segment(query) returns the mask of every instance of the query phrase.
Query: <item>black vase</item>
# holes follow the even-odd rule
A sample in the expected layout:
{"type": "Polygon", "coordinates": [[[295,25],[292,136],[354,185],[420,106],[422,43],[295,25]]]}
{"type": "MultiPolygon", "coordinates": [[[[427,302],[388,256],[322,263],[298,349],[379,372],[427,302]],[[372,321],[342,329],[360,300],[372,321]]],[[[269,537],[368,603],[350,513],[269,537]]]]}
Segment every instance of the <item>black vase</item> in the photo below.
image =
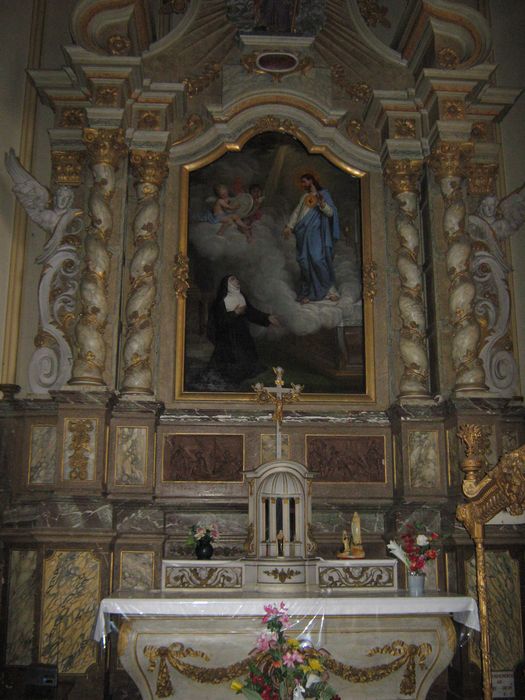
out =
{"type": "Polygon", "coordinates": [[[203,542],[202,540],[197,543],[195,548],[195,552],[197,559],[202,560],[212,559],[211,558],[213,554],[213,547],[211,542],[203,542]]]}

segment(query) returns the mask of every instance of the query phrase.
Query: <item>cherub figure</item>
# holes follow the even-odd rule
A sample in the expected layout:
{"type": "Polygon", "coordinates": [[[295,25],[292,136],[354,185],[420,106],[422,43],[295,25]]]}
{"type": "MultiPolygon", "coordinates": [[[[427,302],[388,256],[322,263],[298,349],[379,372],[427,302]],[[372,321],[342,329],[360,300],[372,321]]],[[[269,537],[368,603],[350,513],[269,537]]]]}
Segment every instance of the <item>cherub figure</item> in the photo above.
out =
{"type": "Polygon", "coordinates": [[[212,206],[212,211],[214,219],[216,223],[222,223],[217,235],[222,236],[225,230],[230,224],[234,223],[241,232],[245,234],[248,240],[251,240],[251,229],[238,215],[234,213],[238,207],[231,203],[227,186],[223,184],[219,184],[214,187],[215,199],[212,206]]]}
{"type": "Polygon", "coordinates": [[[27,172],[21,164],[12,149],[5,156],[5,162],[6,168],[14,183],[13,191],[29,217],[47,233],[51,236],[65,215],[73,211],[73,201],[74,197],[72,189],[67,186],[59,186],[56,190],[51,201],[49,191],[27,172]]]}

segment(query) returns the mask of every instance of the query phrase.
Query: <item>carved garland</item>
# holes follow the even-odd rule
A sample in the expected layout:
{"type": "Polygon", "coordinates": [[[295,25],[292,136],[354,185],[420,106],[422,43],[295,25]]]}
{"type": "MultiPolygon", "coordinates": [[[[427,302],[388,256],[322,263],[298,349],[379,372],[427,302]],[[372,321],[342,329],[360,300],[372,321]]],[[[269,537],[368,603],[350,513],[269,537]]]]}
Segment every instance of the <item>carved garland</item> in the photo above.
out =
{"type": "MultiPolygon", "coordinates": [[[[168,663],[183,676],[199,683],[218,684],[232,680],[248,672],[252,664],[259,666],[273,659],[265,652],[251,656],[225,667],[206,668],[189,664],[181,660],[187,657],[199,658],[209,662],[209,656],[204,652],[185,646],[178,641],[167,647],[144,646],[143,653],[149,662],[148,671],[154,672],[158,660],[159,664],[155,695],[159,698],[169,698],[175,693],[169,673],[168,663]]],[[[386,654],[397,657],[391,662],[372,667],[360,668],[345,664],[335,659],[325,650],[320,651],[325,668],[346,681],[353,683],[366,683],[383,679],[405,666],[405,670],[400,685],[400,694],[411,695],[416,691],[416,664],[423,668],[428,657],[432,652],[432,646],[426,642],[420,645],[406,643],[401,640],[397,640],[388,645],[373,648],[368,651],[368,656],[386,654]]]]}

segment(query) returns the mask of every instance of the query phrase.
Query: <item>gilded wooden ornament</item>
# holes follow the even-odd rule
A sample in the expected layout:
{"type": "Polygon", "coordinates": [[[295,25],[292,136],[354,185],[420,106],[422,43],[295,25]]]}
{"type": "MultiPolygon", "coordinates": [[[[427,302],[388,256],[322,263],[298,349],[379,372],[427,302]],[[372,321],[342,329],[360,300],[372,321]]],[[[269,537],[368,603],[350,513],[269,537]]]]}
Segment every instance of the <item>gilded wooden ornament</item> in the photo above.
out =
{"type": "Polygon", "coordinates": [[[86,122],[86,114],[84,108],[63,108],[60,114],[60,118],[58,124],[59,127],[70,128],[74,128],[83,127],[86,122]]]}
{"type": "Polygon", "coordinates": [[[95,104],[100,106],[113,107],[117,106],[119,101],[119,97],[118,88],[113,86],[100,86],[96,88],[95,95],[95,104]]]}
{"type": "Polygon", "coordinates": [[[498,165],[493,163],[474,163],[467,166],[467,181],[469,194],[482,196],[496,193],[496,180],[498,172],[498,165]]]}
{"type": "Polygon", "coordinates": [[[474,541],[476,549],[476,574],[481,633],[481,652],[483,679],[483,700],[492,700],[492,690],[487,585],[484,543],[485,525],[501,511],[506,510],[513,515],[521,515],[525,510],[525,445],[503,456],[494,468],[479,482],[475,471],[473,474],[467,461],[475,459],[472,454],[479,449],[482,433],[480,426],[467,425],[461,428],[461,438],[466,442],[467,456],[462,465],[467,475],[463,483],[463,491],[466,497],[472,499],[468,503],[459,505],[456,510],[456,517],[465,527],[474,541]]]}
{"type": "Polygon", "coordinates": [[[168,174],[167,156],[167,152],[161,152],[142,150],[132,150],[130,153],[130,162],[134,176],[139,182],[152,184],[159,189],[168,174]]]}
{"type": "Polygon", "coordinates": [[[282,568],[281,569],[275,568],[271,570],[265,570],[263,573],[277,580],[281,583],[285,583],[287,580],[292,579],[302,573],[298,570],[294,570],[290,568],[286,569],[282,568]]]}
{"type": "MultiPolygon", "coordinates": [[[[210,661],[209,656],[204,652],[187,647],[178,641],[167,647],[146,645],[143,650],[144,655],[149,662],[148,671],[154,672],[158,666],[156,689],[156,696],[160,698],[170,697],[176,692],[169,675],[168,664],[185,677],[201,683],[218,684],[233,680],[247,673],[252,664],[260,666],[269,655],[267,651],[252,655],[236,663],[223,667],[207,668],[190,664],[183,660],[189,657],[201,659],[206,662],[210,661]]],[[[393,661],[375,666],[360,668],[345,664],[333,658],[329,652],[323,649],[322,662],[327,670],[351,683],[367,683],[383,679],[405,667],[399,690],[402,695],[412,695],[416,688],[416,667],[424,668],[427,660],[432,652],[432,647],[430,643],[408,644],[401,640],[396,640],[390,644],[368,650],[368,656],[387,655],[396,657],[393,661]]]]}
{"type": "Polygon", "coordinates": [[[201,75],[193,77],[188,77],[183,79],[182,82],[185,91],[190,98],[200,93],[214,82],[219,76],[221,72],[221,65],[217,63],[209,63],[204,66],[204,71],[201,75]]]}
{"type": "Polygon", "coordinates": [[[358,6],[361,14],[366,24],[370,27],[375,27],[379,24],[387,28],[391,26],[391,22],[387,19],[388,9],[385,5],[381,5],[377,0],[358,0],[358,6]]]}
{"type": "Polygon", "coordinates": [[[258,119],[254,126],[254,131],[257,133],[268,131],[277,131],[290,134],[293,136],[297,136],[299,129],[298,125],[293,120],[285,118],[283,119],[272,115],[268,115],[258,119]]]}
{"type": "Polygon", "coordinates": [[[346,79],[346,72],[342,64],[337,64],[331,67],[331,74],[333,82],[344,91],[353,102],[367,102],[372,93],[370,85],[363,81],[352,83],[346,79]]]}
{"type": "Polygon", "coordinates": [[[104,129],[86,128],[83,132],[84,143],[86,147],[88,155],[92,164],[106,163],[116,169],[121,159],[125,154],[127,149],[125,141],[124,129],[104,129]]]}
{"type": "Polygon", "coordinates": [[[450,47],[443,47],[437,52],[436,56],[436,60],[437,64],[440,68],[447,69],[454,69],[458,66],[460,62],[460,58],[458,54],[455,50],[450,47]]]}
{"type": "Polygon", "coordinates": [[[441,113],[442,119],[447,120],[458,120],[465,119],[465,105],[462,101],[458,100],[444,100],[441,106],[441,113]]]}
{"type": "Polygon", "coordinates": [[[137,127],[142,130],[156,130],[160,129],[160,117],[159,113],[154,111],[148,110],[143,110],[138,112],[137,121],[137,127]]]}
{"type": "Polygon", "coordinates": [[[119,34],[114,34],[109,37],[107,43],[107,49],[109,54],[116,56],[124,56],[129,54],[131,49],[131,43],[130,39],[126,36],[119,34]]]}
{"type": "MultiPolygon", "coordinates": [[[[286,55],[295,58],[295,64],[288,70],[272,70],[272,68],[262,68],[258,60],[260,56],[263,56],[269,52],[251,52],[253,53],[242,55],[240,62],[244,69],[250,74],[255,74],[262,75],[266,74],[271,76],[274,82],[280,82],[286,76],[298,73],[305,75],[313,68],[314,64],[313,59],[309,56],[297,56],[287,53],[286,55]]],[[[279,52],[274,52],[278,55],[279,52]]]]}
{"type": "Polygon", "coordinates": [[[52,176],[54,181],[60,185],[68,185],[72,187],[79,186],[82,181],[82,167],[85,153],[81,151],[60,151],[54,150],[51,152],[52,162],[52,176]]]}
{"type": "Polygon", "coordinates": [[[367,261],[363,267],[363,295],[367,300],[372,301],[375,299],[377,288],[377,264],[373,261],[367,261]]]}
{"type": "Polygon", "coordinates": [[[179,298],[185,298],[190,285],[188,280],[189,274],[189,261],[188,257],[181,253],[179,253],[175,256],[173,268],[174,287],[176,294],[179,298]]]}
{"type": "Polygon", "coordinates": [[[171,145],[176,146],[191,140],[204,131],[204,120],[197,114],[190,114],[187,118],[182,128],[182,133],[180,137],[174,141],[171,145]]]}
{"type": "Polygon", "coordinates": [[[74,480],[86,480],[88,477],[88,470],[92,454],[90,433],[95,429],[92,421],[88,419],[80,419],[68,421],[68,430],[71,434],[71,453],[68,459],[70,467],[69,479],[74,480]]]}
{"type": "Polygon", "coordinates": [[[394,121],[394,138],[416,138],[416,123],[414,119],[410,119],[396,118],[394,121]]]}
{"type": "Polygon", "coordinates": [[[366,132],[362,130],[364,126],[363,122],[357,119],[351,119],[347,125],[346,131],[349,138],[352,142],[367,150],[372,151],[376,150],[370,146],[366,132]]]}

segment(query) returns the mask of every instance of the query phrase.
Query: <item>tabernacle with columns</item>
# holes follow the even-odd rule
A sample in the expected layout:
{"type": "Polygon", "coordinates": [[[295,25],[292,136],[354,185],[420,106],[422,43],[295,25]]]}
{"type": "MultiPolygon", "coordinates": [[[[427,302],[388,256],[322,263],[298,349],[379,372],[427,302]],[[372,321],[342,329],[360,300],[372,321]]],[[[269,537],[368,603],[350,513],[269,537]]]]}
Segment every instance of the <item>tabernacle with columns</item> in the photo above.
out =
{"type": "Polygon", "coordinates": [[[517,0],[434,0],[254,2],[243,0],[34,0],[2,11],[1,41],[12,60],[0,82],[4,87],[0,221],[5,253],[0,262],[1,665],[0,696],[18,698],[35,691],[73,700],[258,697],[471,699],[522,696],[524,692],[525,478],[524,451],[525,282],[518,273],[525,259],[523,224],[525,220],[522,50],[510,31],[523,22],[525,9],[517,0]]]}

